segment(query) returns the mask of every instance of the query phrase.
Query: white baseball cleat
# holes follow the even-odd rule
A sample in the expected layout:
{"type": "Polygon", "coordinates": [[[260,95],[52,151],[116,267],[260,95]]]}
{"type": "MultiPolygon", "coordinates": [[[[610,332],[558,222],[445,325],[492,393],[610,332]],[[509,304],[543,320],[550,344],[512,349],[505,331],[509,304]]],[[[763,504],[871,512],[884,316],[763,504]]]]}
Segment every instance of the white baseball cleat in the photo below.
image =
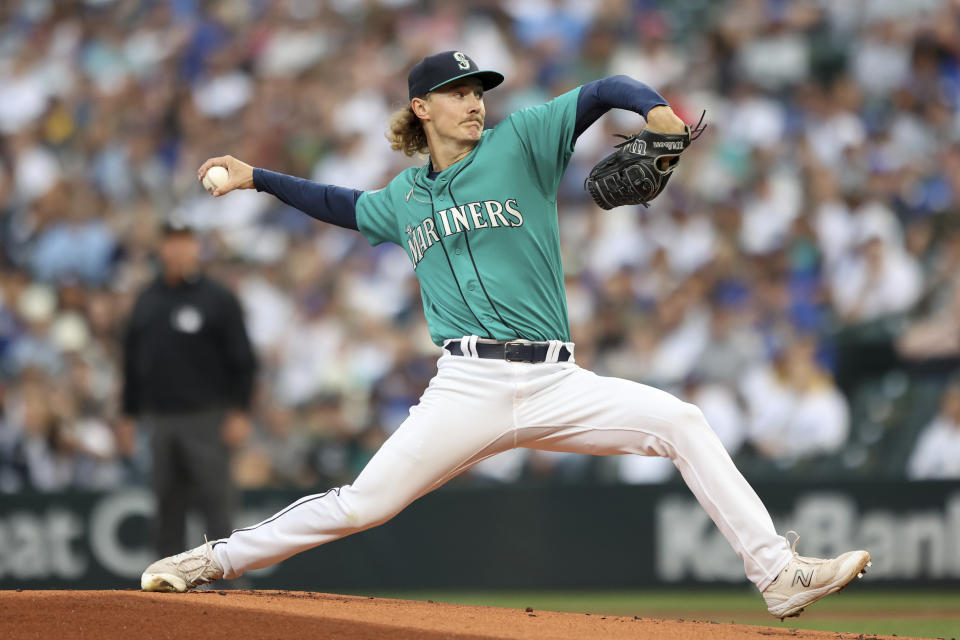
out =
{"type": "Polygon", "coordinates": [[[142,591],[163,592],[184,592],[195,587],[221,579],[224,573],[222,568],[215,558],[212,551],[214,545],[218,540],[212,542],[207,541],[202,545],[188,551],[156,561],[146,569],[141,578],[141,587],[142,591]]]}
{"type": "Polygon", "coordinates": [[[799,536],[796,532],[790,531],[795,537],[792,545],[793,557],[784,569],[762,593],[770,614],[781,619],[799,615],[808,605],[847,586],[854,578],[861,577],[871,565],[871,559],[869,553],[863,550],[851,551],[832,559],[809,558],[797,555],[796,546],[799,536]]]}

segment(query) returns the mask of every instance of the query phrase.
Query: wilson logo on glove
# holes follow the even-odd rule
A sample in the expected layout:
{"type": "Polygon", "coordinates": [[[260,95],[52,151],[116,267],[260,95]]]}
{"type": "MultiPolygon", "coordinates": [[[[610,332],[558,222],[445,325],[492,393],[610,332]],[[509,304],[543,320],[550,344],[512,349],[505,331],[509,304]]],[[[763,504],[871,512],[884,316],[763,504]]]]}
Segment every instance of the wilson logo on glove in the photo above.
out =
{"type": "Polygon", "coordinates": [[[642,155],[646,154],[646,141],[641,139],[635,139],[629,146],[627,149],[629,152],[638,155],[642,155]]]}
{"type": "Polygon", "coordinates": [[[682,152],[685,147],[684,143],[681,141],[653,141],[653,148],[663,148],[680,151],[682,152]]]}
{"type": "Polygon", "coordinates": [[[616,150],[595,165],[584,182],[584,188],[588,190],[597,205],[606,210],[620,206],[641,204],[646,207],[664,189],[678,162],[681,153],[702,134],[706,126],[703,122],[705,110],[696,126],[686,125],[685,133],[671,134],[653,131],[647,128],[629,137],[616,133],[625,141],[615,146],[616,150]]]}

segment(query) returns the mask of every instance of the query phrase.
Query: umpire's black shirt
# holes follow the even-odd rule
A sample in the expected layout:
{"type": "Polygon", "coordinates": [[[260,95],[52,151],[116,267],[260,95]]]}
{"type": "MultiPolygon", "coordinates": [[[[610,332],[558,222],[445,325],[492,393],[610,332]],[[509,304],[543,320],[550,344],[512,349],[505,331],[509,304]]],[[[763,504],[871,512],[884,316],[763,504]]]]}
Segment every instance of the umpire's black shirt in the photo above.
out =
{"type": "Polygon", "coordinates": [[[124,377],[123,410],[127,415],[185,413],[217,408],[249,408],[256,363],[243,321],[243,312],[237,299],[228,289],[203,275],[196,275],[175,285],[167,284],[161,275],[140,294],[134,306],[124,339],[124,377]]]}

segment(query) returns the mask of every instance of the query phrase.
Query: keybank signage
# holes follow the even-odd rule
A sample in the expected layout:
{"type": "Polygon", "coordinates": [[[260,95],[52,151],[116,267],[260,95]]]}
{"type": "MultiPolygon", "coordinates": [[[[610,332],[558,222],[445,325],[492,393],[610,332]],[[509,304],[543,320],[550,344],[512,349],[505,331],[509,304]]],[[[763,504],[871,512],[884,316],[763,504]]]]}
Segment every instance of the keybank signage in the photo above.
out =
{"type": "MultiPolygon", "coordinates": [[[[366,588],[542,588],[653,587],[670,584],[745,583],[743,566],[709,518],[682,484],[657,486],[447,488],[422,498],[390,523],[295,557],[274,568],[251,573],[245,587],[327,591],[366,588]],[[558,573],[552,560],[593,541],[599,541],[588,561],[568,564],[558,573]]],[[[960,485],[945,483],[840,483],[813,487],[807,484],[759,485],[761,496],[770,509],[778,531],[797,530],[801,536],[797,550],[804,555],[828,557],[853,548],[868,548],[873,558],[870,582],[960,586],[960,485]]],[[[136,588],[141,570],[155,559],[150,543],[154,502],[149,490],[139,488],[110,493],[0,495],[0,588],[136,588]]],[[[303,495],[295,491],[260,491],[243,493],[243,507],[234,522],[248,524],[262,520],[303,495]]],[[[198,519],[188,525],[188,543],[203,541],[202,522],[198,519]]]]}
{"type": "MultiPolygon", "coordinates": [[[[834,491],[801,494],[791,510],[774,515],[777,532],[795,530],[801,534],[797,550],[802,556],[831,557],[852,549],[863,548],[870,550],[873,564],[869,574],[871,580],[936,580],[960,578],[960,489],[946,496],[941,505],[919,508],[861,507],[848,492],[834,491]]],[[[697,581],[743,582],[743,562],[737,557],[704,511],[694,500],[674,496],[659,500],[656,509],[656,576],[659,581],[670,583],[697,581]]]]}

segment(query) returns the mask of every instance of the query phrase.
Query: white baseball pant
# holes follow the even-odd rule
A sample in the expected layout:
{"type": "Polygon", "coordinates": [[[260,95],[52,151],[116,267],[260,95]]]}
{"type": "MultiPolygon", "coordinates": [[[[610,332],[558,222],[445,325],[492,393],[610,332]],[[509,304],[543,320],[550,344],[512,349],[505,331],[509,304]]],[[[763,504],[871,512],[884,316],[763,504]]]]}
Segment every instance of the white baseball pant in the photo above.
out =
{"type": "MultiPolygon", "coordinates": [[[[674,462],[685,482],[744,563],[746,575],[762,591],[792,558],[786,539],[777,535],[767,510],[734,464],[698,408],[658,389],[622,379],[597,376],[572,362],[557,362],[556,354],[564,342],[552,341],[548,362],[531,364],[444,354],[439,359],[437,373],[407,418],[368,463],[352,484],[304,497],[257,525],[236,530],[225,542],[216,544],[213,551],[230,579],[247,571],[273,565],[299,552],[384,523],[417,498],[437,488],[481,460],[514,447],[604,455],[629,454],[668,457],[674,462]]],[[[476,336],[461,339],[462,352],[475,355],[476,336]]]]}

